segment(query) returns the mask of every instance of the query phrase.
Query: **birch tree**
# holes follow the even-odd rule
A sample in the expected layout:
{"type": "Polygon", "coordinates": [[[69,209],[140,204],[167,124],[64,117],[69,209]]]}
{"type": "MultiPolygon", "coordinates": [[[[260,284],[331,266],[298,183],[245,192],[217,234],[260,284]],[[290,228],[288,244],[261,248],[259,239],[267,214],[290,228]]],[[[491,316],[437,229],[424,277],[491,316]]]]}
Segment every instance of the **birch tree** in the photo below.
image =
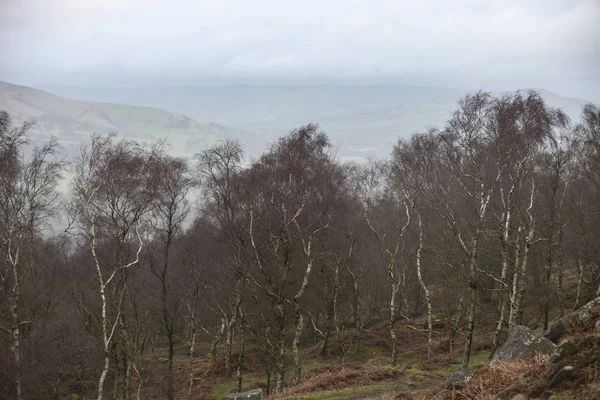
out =
{"type": "MultiPolygon", "coordinates": [[[[405,280],[405,266],[401,258],[404,248],[404,238],[411,219],[408,202],[402,195],[398,198],[394,198],[391,192],[386,190],[386,182],[388,171],[388,166],[382,163],[373,161],[362,171],[362,175],[359,180],[359,191],[363,205],[363,215],[372,236],[384,255],[383,260],[388,277],[389,293],[388,307],[389,311],[388,320],[388,326],[392,347],[391,362],[395,366],[397,362],[398,340],[395,328],[398,316],[398,294],[405,280]]],[[[403,289],[402,297],[406,296],[403,289]]]]}
{"type": "Polygon", "coordinates": [[[29,305],[30,313],[22,312],[22,291],[34,274],[39,256],[34,249],[36,241],[40,240],[45,227],[45,223],[56,209],[58,197],[56,187],[64,164],[57,158],[58,147],[56,141],[52,140],[46,144],[35,148],[30,156],[24,154],[28,131],[34,125],[28,122],[13,128],[11,118],[7,113],[0,110],[0,306],[7,298],[10,320],[6,325],[1,321],[0,329],[10,336],[10,351],[12,359],[15,390],[14,397],[19,400],[23,399],[23,386],[21,372],[22,357],[21,352],[21,331],[35,322],[48,308],[50,304],[29,305]]]}
{"type": "Polygon", "coordinates": [[[281,140],[254,165],[249,172],[248,187],[254,189],[247,195],[253,199],[248,202],[249,224],[248,230],[256,269],[249,277],[274,304],[276,319],[276,392],[283,388],[284,376],[285,326],[287,317],[286,306],[291,305],[294,315],[294,334],[292,345],[295,366],[294,383],[299,383],[302,369],[299,351],[299,343],[304,324],[302,301],[310,281],[311,275],[318,258],[320,238],[331,224],[331,211],[339,197],[345,178],[342,170],[328,153],[329,142],[325,134],[319,131],[315,125],[308,125],[297,130],[281,140]],[[297,279],[299,283],[293,290],[288,289],[292,279],[297,279]]]}
{"type": "Polygon", "coordinates": [[[116,335],[120,336],[124,362],[121,386],[123,399],[127,399],[129,395],[129,378],[135,362],[130,353],[130,342],[125,315],[125,306],[127,286],[127,277],[131,269],[139,264],[143,243],[141,230],[145,219],[154,199],[156,188],[156,171],[148,160],[152,157],[135,143],[123,140],[115,143],[112,136],[92,135],[90,147],[84,146],[75,165],[72,193],[73,203],[72,212],[74,232],[79,236],[90,253],[96,273],[97,283],[96,288],[100,302],[101,337],[102,341],[104,364],[98,380],[97,400],[102,400],[105,395],[105,382],[109,371],[111,354],[116,335]],[[102,247],[110,251],[100,253],[102,247]]]}
{"type": "Polygon", "coordinates": [[[163,331],[168,343],[168,366],[166,396],[168,400],[172,400],[174,396],[174,386],[173,363],[175,342],[176,316],[180,297],[174,295],[174,289],[171,274],[171,253],[175,238],[180,232],[183,224],[190,211],[190,207],[187,196],[192,187],[192,181],[188,173],[186,160],[180,158],[176,158],[163,154],[156,154],[152,162],[156,171],[154,172],[159,178],[155,201],[152,211],[153,226],[156,233],[156,240],[160,245],[157,256],[152,258],[158,258],[158,265],[151,264],[151,271],[160,283],[160,297],[163,331]]]}

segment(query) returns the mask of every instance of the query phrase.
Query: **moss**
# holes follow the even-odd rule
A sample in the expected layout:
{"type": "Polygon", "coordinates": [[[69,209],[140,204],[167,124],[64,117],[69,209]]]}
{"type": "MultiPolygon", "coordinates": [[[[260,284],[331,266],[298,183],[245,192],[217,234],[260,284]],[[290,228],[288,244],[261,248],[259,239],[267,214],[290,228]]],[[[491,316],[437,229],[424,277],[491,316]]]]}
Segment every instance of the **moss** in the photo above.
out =
{"type": "Polygon", "coordinates": [[[79,395],[75,394],[70,394],[70,395],[60,398],[60,400],[86,400],[85,398],[81,398],[79,395]]]}
{"type": "Polygon", "coordinates": [[[368,399],[368,396],[376,396],[377,399],[386,399],[382,395],[386,394],[390,395],[389,399],[393,398],[393,391],[398,387],[398,383],[394,382],[387,382],[373,385],[336,390],[319,392],[302,395],[296,395],[289,397],[281,397],[282,400],[302,399],[305,400],[332,400],[355,399],[368,399]]]}

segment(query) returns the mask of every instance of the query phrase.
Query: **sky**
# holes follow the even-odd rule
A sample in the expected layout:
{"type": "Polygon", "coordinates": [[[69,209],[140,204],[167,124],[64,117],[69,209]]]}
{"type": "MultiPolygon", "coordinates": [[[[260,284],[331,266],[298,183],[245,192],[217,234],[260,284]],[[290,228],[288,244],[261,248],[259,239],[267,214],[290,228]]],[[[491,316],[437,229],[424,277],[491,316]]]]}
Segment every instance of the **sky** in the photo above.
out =
{"type": "Polygon", "coordinates": [[[27,85],[52,84],[91,86],[188,85],[243,83],[272,84],[398,84],[503,90],[529,87],[552,90],[562,94],[600,101],[600,0],[301,0],[0,0],[0,80],[27,85]]]}

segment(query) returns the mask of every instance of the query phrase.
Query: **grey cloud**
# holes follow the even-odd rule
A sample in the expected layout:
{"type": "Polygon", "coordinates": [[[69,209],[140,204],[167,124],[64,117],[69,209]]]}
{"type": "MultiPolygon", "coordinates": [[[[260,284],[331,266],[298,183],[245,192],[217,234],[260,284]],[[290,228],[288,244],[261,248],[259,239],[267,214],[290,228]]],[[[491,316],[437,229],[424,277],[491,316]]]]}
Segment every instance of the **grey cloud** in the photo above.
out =
{"type": "Polygon", "coordinates": [[[600,86],[600,2],[596,0],[509,1],[433,0],[306,0],[302,1],[246,0],[201,1],[117,0],[0,0],[4,12],[0,18],[0,50],[10,62],[0,67],[0,73],[25,82],[43,78],[61,83],[69,77],[93,74],[98,77],[118,77],[125,80],[142,76],[199,78],[204,77],[263,79],[327,78],[364,79],[406,79],[410,77],[458,86],[484,86],[501,84],[558,87],[567,81],[576,94],[600,86]]]}

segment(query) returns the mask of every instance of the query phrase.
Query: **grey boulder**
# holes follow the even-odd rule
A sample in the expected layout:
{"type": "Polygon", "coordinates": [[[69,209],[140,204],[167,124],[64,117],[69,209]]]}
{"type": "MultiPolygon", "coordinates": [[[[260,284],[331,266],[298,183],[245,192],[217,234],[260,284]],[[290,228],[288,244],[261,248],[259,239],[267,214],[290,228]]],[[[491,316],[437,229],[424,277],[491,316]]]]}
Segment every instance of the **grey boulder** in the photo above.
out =
{"type": "Polygon", "coordinates": [[[597,327],[594,323],[598,317],[598,313],[600,306],[600,297],[598,297],[587,303],[576,311],[552,322],[548,328],[544,333],[543,336],[555,343],[558,343],[562,337],[573,333],[577,327],[585,329],[597,327]],[[579,326],[573,326],[574,323],[579,326]]]}
{"type": "Polygon", "coordinates": [[[465,388],[475,375],[474,371],[457,371],[450,376],[447,381],[447,387],[450,389],[461,389],[465,388]]]}
{"type": "Polygon", "coordinates": [[[536,334],[530,329],[524,326],[514,326],[509,332],[506,342],[496,351],[490,365],[500,362],[508,362],[521,360],[531,358],[537,355],[552,355],[556,349],[556,345],[549,340],[536,334]]]}

